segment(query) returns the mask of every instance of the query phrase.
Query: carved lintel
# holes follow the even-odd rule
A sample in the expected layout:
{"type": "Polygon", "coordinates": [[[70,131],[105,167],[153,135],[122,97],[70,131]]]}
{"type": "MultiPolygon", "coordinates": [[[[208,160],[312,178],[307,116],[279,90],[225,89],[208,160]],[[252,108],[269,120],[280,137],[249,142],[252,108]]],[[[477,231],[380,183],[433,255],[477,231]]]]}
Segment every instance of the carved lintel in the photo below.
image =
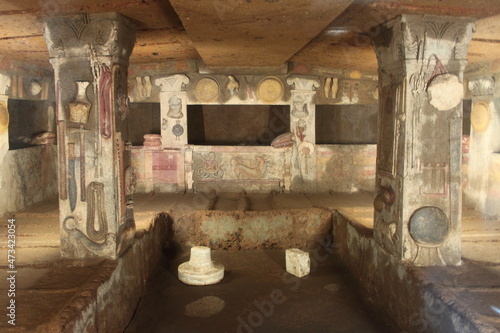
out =
{"type": "Polygon", "coordinates": [[[486,76],[488,77],[483,77],[469,81],[468,86],[468,87],[470,91],[473,96],[483,96],[492,95],[495,87],[495,81],[494,77],[490,76],[486,76]]]}
{"type": "Polygon", "coordinates": [[[287,79],[287,81],[288,85],[293,86],[294,90],[308,91],[312,91],[319,87],[321,82],[317,79],[312,79],[297,77],[291,77],[287,79]]]}
{"type": "Polygon", "coordinates": [[[176,74],[178,75],[173,75],[155,79],[155,84],[160,87],[160,91],[163,92],[177,92],[182,91],[183,86],[188,84],[189,83],[189,79],[186,75],[176,74]]]}

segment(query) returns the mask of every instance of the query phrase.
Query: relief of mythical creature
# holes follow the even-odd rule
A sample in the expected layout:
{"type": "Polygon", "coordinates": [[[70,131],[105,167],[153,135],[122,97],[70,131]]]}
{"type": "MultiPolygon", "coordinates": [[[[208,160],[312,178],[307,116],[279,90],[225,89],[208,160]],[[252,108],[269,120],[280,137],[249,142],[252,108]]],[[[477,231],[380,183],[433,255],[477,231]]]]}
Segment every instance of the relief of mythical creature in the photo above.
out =
{"type": "Polygon", "coordinates": [[[256,155],[254,160],[245,159],[239,156],[235,157],[231,159],[231,164],[233,168],[234,173],[237,179],[261,179],[265,177],[266,170],[269,165],[269,156],[261,155],[256,155]]]}

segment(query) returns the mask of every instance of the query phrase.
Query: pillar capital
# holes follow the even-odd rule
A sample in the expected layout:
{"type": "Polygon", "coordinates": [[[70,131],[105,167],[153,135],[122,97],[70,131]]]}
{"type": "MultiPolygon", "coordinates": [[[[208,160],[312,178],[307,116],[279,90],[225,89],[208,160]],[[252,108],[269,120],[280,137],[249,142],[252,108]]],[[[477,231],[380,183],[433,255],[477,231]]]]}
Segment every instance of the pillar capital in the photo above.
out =
{"type": "Polygon", "coordinates": [[[375,51],[379,62],[379,67],[383,67],[396,63],[411,61],[428,60],[434,55],[443,62],[446,63],[451,60],[466,61],[467,57],[468,47],[474,31],[474,19],[457,17],[448,17],[429,15],[402,15],[380,26],[378,32],[374,38],[375,51]]]}
{"type": "Polygon", "coordinates": [[[304,91],[313,91],[319,87],[321,82],[317,79],[313,79],[298,77],[291,77],[287,79],[287,84],[291,86],[293,86],[293,90],[304,91]]]}
{"type": "Polygon", "coordinates": [[[188,84],[189,82],[189,78],[185,75],[179,74],[175,74],[177,75],[172,75],[164,77],[159,78],[155,80],[155,84],[160,87],[160,91],[163,92],[177,92],[182,91],[182,87],[188,84]]]}
{"type": "Polygon", "coordinates": [[[59,16],[47,18],[44,23],[44,36],[46,40],[49,53],[51,59],[56,58],[88,57],[91,55],[98,57],[112,57],[128,60],[132,52],[135,41],[135,27],[124,17],[117,13],[101,13],[91,14],[83,13],[75,15],[59,16]]]}
{"type": "Polygon", "coordinates": [[[485,96],[493,95],[495,87],[495,78],[492,76],[484,76],[482,77],[481,77],[469,80],[468,84],[468,88],[474,97],[485,96]]]}

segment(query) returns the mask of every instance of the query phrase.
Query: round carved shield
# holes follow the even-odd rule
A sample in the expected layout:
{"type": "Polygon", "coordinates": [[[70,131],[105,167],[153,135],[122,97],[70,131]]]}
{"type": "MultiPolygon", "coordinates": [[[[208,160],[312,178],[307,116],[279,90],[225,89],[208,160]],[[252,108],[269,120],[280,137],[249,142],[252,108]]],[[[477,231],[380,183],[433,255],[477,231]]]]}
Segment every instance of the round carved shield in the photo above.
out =
{"type": "Polygon", "coordinates": [[[426,206],[428,207],[422,207],[414,211],[409,221],[409,232],[411,236],[417,244],[425,246],[437,246],[441,245],[448,235],[449,231],[449,222],[445,213],[439,207],[426,206]]]}

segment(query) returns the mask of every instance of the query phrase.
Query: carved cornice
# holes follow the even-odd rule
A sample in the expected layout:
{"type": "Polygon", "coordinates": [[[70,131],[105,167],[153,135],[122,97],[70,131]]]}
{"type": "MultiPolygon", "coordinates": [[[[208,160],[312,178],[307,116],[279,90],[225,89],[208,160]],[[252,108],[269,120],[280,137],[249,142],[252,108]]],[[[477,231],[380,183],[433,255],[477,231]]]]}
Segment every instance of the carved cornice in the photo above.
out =
{"type": "Polygon", "coordinates": [[[155,79],[155,84],[160,87],[160,91],[163,92],[177,92],[182,91],[183,86],[188,84],[189,83],[189,79],[186,75],[178,74],[177,75],[173,75],[155,79]]]}
{"type": "Polygon", "coordinates": [[[97,14],[84,14],[64,16],[51,17],[45,20],[44,25],[44,35],[50,56],[52,58],[88,57],[92,52],[94,56],[111,56],[123,59],[128,59],[133,49],[135,42],[135,27],[125,18],[121,15],[116,13],[99,13],[97,14]]]}
{"type": "Polygon", "coordinates": [[[320,86],[320,81],[317,79],[312,79],[297,77],[291,77],[287,79],[287,84],[291,86],[293,86],[293,90],[306,91],[312,91],[316,89],[320,86]]]}
{"type": "Polygon", "coordinates": [[[483,77],[472,80],[469,80],[468,85],[468,87],[470,91],[473,96],[483,96],[492,95],[495,87],[495,78],[491,76],[486,76],[488,77],[483,77]]]}

